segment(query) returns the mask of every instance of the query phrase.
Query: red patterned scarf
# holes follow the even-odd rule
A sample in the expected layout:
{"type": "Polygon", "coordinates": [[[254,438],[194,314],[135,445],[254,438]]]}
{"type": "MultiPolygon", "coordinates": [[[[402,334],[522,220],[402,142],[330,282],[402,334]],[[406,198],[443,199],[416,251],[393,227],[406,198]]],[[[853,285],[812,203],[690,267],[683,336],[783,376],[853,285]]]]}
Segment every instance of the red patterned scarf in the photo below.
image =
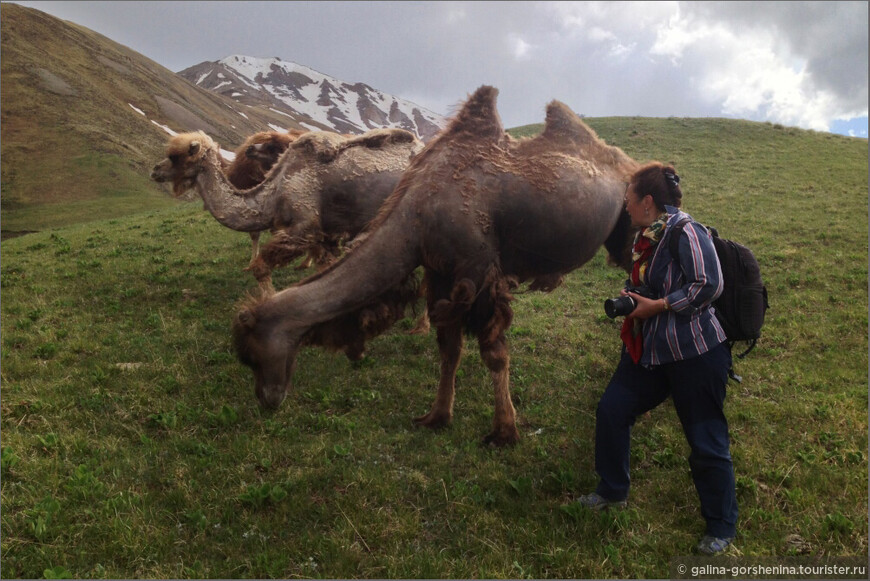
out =
{"type": "MultiPolygon", "coordinates": [[[[641,286],[644,282],[649,261],[658,243],[664,235],[668,214],[663,213],[648,227],[636,235],[632,250],[632,257],[633,261],[630,276],[631,286],[641,286]]],[[[643,335],[642,331],[643,321],[628,315],[625,319],[621,331],[621,337],[626,346],[628,352],[634,362],[639,364],[643,351],[643,335]]]]}

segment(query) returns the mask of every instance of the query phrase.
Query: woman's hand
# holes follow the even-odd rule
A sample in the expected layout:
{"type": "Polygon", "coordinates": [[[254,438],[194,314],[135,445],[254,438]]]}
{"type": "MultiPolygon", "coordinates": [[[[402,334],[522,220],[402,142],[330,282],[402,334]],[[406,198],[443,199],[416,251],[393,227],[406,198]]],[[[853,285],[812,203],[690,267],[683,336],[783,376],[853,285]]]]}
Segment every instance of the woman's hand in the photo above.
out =
{"type": "Polygon", "coordinates": [[[666,299],[650,299],[634,293],[623,290],[622,293],[631,297],[635,300],[637,305],[629,316],[642,320],[650,318],[668,309],[666,299]]]}

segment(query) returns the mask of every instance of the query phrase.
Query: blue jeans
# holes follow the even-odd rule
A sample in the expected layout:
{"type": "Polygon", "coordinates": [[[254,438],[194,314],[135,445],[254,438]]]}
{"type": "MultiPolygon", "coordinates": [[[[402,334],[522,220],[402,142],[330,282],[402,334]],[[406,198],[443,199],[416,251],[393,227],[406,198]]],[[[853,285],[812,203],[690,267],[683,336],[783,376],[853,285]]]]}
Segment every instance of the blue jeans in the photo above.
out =
{"type": "Polygon", "coordinates": [[[671,396],[691,450],[689,460],[693,481],[701,503],[701,512],[707,523],[706,534],[721,538],[735,536],[738,511],[736,497],[734,471],[729,449],[728,425],[723,410],[731,358],[730,348],[725,343],[697,357],[649,368],[634,363],[624,348],[620,362],[596,409],[595,467],[600,479],[596,492],[608,500],[623,500],[627,498],[630,484],[629,467],[631,430],[638,416],[654,408],[671,396]]]}

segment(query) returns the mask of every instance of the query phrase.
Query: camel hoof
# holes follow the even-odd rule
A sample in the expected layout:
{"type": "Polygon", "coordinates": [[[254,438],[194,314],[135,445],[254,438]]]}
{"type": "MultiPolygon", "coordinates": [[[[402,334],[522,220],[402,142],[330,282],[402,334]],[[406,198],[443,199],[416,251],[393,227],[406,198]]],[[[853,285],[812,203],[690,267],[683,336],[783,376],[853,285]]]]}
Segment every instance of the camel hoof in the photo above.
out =
{"type": "Polygon", "coordinates": [[[512,446],[518,443],[519,439],[519,433],[515,426],[509,426],[496,429],[485,437],[482,442],[485,446],[494,447],[503,447],[512,446]]]}
{"type": "Polygon", "coordinates": [[[432,411],[422,416],[413,419],[414,424],[432,429],[440,429],[448,426],[451,422],[451,418],[450,414],[443,413],[432,411]]]}

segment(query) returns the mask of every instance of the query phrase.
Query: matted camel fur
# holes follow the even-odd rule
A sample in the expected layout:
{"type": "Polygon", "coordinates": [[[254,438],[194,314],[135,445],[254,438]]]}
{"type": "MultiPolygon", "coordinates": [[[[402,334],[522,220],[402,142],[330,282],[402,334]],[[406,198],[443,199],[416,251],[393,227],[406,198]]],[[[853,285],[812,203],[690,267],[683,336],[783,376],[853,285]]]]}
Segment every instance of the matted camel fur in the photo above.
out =
{"type": "Polygon", "coordinates": [[[271,288],[271,270],[307,252],[316,255],[332,255],[341,243],[356,236],[377,213],[381,204],[393,189],[413,156],[423,148],[423,144],[410,132],[397,129],[382,129],[351,138],[330,132],[308,132],[294,140],[261,182],[250,189],[241,190],[233,185],[222,172],[218,145],[202,132],[181,134],[172,138],[167,146],[167,157],[155,166],[151,177],[157,181],[170,181],[176,195],[193,187],[203,200],[206,208],[223,225],[234,230],[246,232],[276,231],[276,235],[251,262],[249,268],[264,288],[271,288]]]}
{"type": "Polygon", "coordinates": [[[564,275],[589,261],[604,244],[615,263],[626,268],[625,251],[631,234],[622,201],[628,177],[639,165],[619,149],[605,144],[565,105],[556,101],[548,105],[545,130],[534,138],[515,140],[504,132],[494,104],[498,90],[485,86],[477,89],[443,133],[417,155],[367,231],[365,238],[336,263],[275,295],[242,305],[232,326],[238,358],[253,370],[256,396],[263,406],[278,407],[290,388],[297,352],[302,345],[324,343],[323,326],[361,307],[401,281],[419,266],[424,266],[427,303],[432,324],[436,329],[441,361],[441,375],[432,409],[414,422],[436,429],[452,420],[456,374],[466,333],[476,337],[483,362],[491,372],[495,406],[492,429],[483,441],[496,446],[517,442],[516,413],[509,394],[509,355],[505,334],[512,321],[511,290],[526,282],[531,289],[550,291],[559,285],[564,275]]]}

